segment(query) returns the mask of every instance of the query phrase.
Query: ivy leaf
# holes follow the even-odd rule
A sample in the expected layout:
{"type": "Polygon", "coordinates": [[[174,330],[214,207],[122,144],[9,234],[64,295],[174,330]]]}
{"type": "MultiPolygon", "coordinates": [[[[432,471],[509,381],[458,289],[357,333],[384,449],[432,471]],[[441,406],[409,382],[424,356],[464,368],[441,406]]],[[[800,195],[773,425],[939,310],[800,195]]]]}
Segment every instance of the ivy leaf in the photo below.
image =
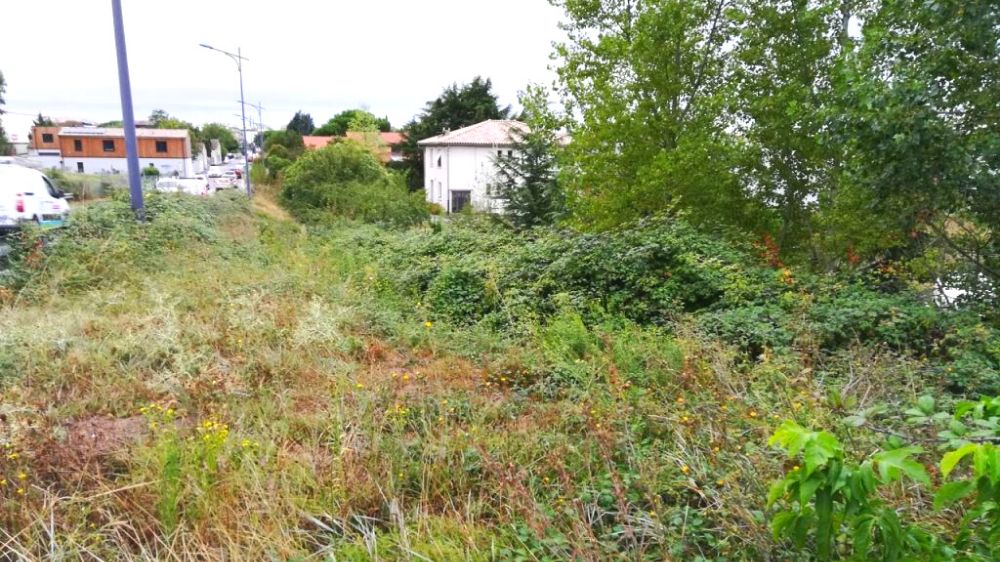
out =
{"type": "Polygon", "coordinates": [[[941,486],[934,499],[934,508],[938,510],[951,504],[970,494],[975,488],[975,481],[971,480],[961,480],[963,481],[950,482],[941,486]]]}

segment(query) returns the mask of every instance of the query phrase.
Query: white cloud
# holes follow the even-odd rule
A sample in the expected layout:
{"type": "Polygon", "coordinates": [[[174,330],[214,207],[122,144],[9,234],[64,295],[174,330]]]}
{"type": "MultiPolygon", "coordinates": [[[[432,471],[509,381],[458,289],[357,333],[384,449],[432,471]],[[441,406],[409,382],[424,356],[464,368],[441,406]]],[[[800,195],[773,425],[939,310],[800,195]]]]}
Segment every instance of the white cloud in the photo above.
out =
{"type": "MultiPolygon", "coordinates": [[[[239,45],[250,61],[243,67],[247,100],[264,104],[264,122],[271,127],[284,126],[297,108],[310,113],[319,124],[340,110],[363,105],[401,126],[449,84],[470,81],[476,74],[491,78],[502,103],[516,103],[516,93],[529,82],[549,82],[550,43],[562,36],[557,26],[561,14],[544,0],[389,0],[377,2],[334,0],[176,0],[169,2],[122,0],[136,116],[141,120],[157,107],[195,123],[215,121],[237,124],[239,90],[235,64],[223,55],[198,47],[199,42],[234,51],[239,45]]],[[[4,127],[14,134],[25,134],[34,114],[101,121],[121,118],[110,2],[69,0],[5,1],[0,12],[0,69],[7,80],[7,115],[3,116],[4,127]]]]}

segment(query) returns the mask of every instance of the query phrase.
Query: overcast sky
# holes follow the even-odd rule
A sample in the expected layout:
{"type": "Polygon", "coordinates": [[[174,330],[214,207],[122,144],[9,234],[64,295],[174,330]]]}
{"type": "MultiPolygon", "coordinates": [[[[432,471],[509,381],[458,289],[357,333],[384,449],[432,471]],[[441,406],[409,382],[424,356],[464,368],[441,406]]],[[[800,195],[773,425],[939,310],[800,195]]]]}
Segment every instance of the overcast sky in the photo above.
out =
{"type": "MultiPolygon", "coordinates": [[[[202,43],[234,52],[239,45],[249,60],[243,67],[247,102],[262,102],[264,123],[271,128],[283,127],[298,108],[311,114],[318,126],[340,110],[364,106],[377,115],[387,115],[395,127],[403,125],[449,84],[467,82],[477,75],[491,78],[502,103],[515,104],[517,92],[530,82],[550,83],[554,75],[549,71],[552,42],[559,39],[560,12],[543,0],[174,0],[168,1],[122,0],[136,119],[144,119],[156,108],[197,124],[218,120],[235,126],[239,121],[239,86],[235,63],[223,55],[197,46],[202,43]]],[[[33,116],[40,112],[53,118],[104,121],[121,118],[110,0],[0,0],[0,68],[7,82],[7,113],[2,119],[7,132],[25,138],[33,116]]]]}

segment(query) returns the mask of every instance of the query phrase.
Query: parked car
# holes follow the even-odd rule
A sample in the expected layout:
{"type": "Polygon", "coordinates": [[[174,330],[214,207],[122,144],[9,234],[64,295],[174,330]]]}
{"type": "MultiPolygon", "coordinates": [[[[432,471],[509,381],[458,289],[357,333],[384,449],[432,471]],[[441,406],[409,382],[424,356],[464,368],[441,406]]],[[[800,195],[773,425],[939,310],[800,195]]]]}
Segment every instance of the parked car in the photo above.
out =
{"type": "Polygon", "coordinates": [[[70,209],[66,194],[56,187],[48,177],[40,171],[16,165],[2,165],[0,169],[0,231],[9,231],[18,229],[25,223],[33,222],[44,227],[54,227],[63,225],[68,218],[70,209]]]}
{"type": "Polygon", "coordinates": [[[206,176],[200,175],[192,177],[168,178],[159,179],[154,186],[157,191],[183,193],[194,195],[209,195],[213,191],[210,187],[210,180],[206,176]]]}

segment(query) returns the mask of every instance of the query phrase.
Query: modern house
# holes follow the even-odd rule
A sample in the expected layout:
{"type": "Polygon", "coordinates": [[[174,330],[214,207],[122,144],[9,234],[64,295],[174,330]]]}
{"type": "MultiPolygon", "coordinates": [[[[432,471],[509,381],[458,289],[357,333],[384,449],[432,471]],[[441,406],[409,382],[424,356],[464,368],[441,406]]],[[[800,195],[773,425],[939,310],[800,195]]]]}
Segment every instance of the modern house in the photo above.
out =
{"type": "Polygon", "coordinates": [[[515,142],[512,133],[528,131],[527,124],[512,120],[488,120],[480,123],[419,141],[417,145],[424,149],[424,185],[427,201],[441,206],[449,213],[458,212],[470,205],[477,210],[488,211],[498,211],[497,202],[491,196],[491,186],[495,180],[497,159],[513,155],[515,142]]]}
{"type": "MultiPolygon", "coordinates": [[[[47,168],[52,168],[83,173],[120,173],[127,169],[124,128],[74,127],[33,127],[29,153],[31,159],[47,168]]],[[[136,128],[137,146],[141,169],[153,165],[164,175],[191,176],[193,167],[191,142],[189,132],[185,129],[160,129],[136,128]]]]}

